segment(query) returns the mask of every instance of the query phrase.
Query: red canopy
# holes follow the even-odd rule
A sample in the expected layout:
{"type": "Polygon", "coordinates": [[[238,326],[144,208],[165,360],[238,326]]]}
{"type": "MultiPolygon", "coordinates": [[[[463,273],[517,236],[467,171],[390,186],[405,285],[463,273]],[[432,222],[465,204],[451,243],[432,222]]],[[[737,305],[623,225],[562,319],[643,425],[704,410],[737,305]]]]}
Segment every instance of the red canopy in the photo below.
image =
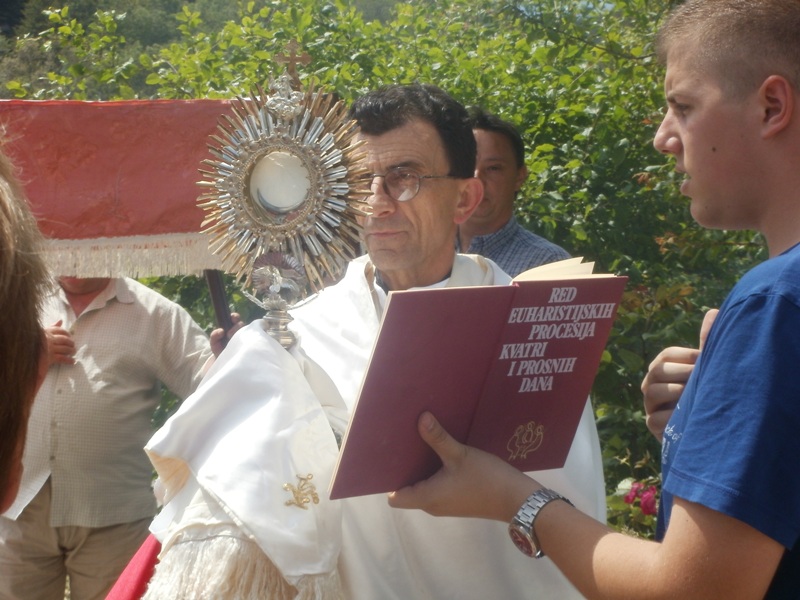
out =
{"type": "Polygon", "coordinates": [[[146,100],[104,102],[0,100],[0,123],[5,139],[3,150],[15,164],[41,229],[50,240],[47,259],[55,274],[83,276],[135,276],[191,274],[219,266],[219,260],[208,251],[208,236],[199,233],[204,214],[197,204],[200,161],[210,157],[207,145],[221,115],[228,112],[229,100],[146,100]]]}

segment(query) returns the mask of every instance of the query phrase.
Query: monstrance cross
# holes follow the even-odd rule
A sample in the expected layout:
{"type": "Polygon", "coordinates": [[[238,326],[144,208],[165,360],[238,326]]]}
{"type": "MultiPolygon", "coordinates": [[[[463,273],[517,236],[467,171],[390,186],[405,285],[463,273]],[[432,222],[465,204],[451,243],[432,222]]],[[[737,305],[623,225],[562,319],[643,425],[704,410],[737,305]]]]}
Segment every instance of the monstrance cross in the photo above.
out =
{"type": "Polygon", "coordinates": [[[308,65],[311,61],[311,56],[305,52],[298,55],[297,51],[300,47],[296,40],[290,40],[287,45],[288,55],[282,53],[275,55],[274,60],[281,64],[287,64],[287,70],[294,83],[299,87],[300,83],[299,75],[296,68],[296,64],[308,65]]]}

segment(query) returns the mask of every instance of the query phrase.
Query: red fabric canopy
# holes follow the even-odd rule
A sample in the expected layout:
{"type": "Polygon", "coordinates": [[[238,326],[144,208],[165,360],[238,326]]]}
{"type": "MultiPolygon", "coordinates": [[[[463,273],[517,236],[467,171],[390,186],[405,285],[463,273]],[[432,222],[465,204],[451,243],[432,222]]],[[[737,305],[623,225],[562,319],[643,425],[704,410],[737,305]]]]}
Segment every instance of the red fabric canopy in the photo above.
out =
{"type": "Polygon", "coordinates": [[[196,185],[202,160],[211,157],[207,145],[221,115],[230,111],[228,100],[145,100],[105,102],[0,100],[0,122],[5,138],[4,151],[15,164],[43,233],[51,239],[47,257],[55,274],[84,276],[165,275],[197,273],[207,268],[219,268],[219,262],[208,250],[208,238],[199,233],[204,212],[195,204],[201,189],[196,185]]]}

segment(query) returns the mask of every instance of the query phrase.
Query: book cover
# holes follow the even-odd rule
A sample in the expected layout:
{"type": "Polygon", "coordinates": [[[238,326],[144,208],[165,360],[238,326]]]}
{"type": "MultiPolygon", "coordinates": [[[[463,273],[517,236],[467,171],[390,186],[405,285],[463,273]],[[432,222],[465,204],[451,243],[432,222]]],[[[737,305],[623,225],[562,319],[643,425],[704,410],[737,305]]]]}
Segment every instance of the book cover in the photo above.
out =
{"type": "Polygon", "coordinates": [[[601,358],[627,278],[586,273],[593,265],[570,259],[521,273],[511,285],[413,290],[390,293],[380,330],[349,426],[345,435],[329,495],[333,499],[386,492],[412,484],[435,473],[442,463],[416,432],[420,413],[429,409],[457,440],[493,453],[524,471],[558,468],[564,464],[601,358]]]}

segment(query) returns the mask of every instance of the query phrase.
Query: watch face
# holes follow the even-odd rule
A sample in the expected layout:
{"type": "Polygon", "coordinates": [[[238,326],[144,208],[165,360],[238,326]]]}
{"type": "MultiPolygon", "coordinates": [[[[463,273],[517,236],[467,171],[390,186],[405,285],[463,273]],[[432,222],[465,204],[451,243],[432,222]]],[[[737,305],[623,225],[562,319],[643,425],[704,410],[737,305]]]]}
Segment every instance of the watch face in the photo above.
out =
{"type": "Polygon", "coordinates": [[[535,550],[532,544],[528,538],[515,528],[511,527],[509,530],[509,534],[513,542],[521,552],[530,557],[534,556],[535,550]]]}

